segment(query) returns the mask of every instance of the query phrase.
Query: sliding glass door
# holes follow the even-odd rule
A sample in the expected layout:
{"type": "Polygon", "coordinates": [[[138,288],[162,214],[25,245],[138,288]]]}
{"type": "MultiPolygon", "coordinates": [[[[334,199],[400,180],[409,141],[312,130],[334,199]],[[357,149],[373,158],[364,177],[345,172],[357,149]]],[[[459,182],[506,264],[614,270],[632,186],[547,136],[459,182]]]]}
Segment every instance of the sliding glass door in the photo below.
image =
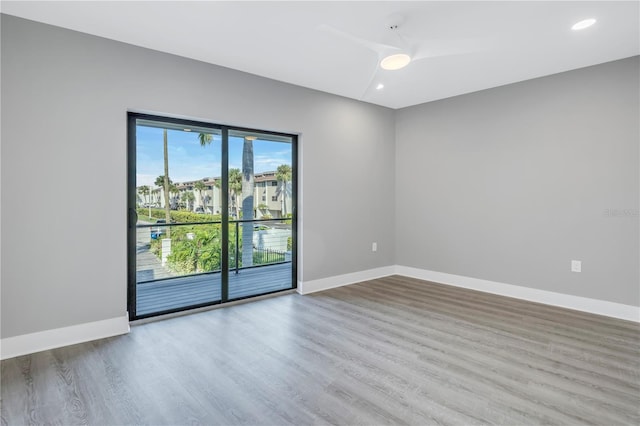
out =
{"type": "Polygon", "coordinates": [[[296,137],[291,135],[221,126],[198,122],[130,113],[129,118],[129,249],[128,305],[131,320],[295,288],[296,282],[296,178],[296,137]]]}
{"type": "Polygon", "coordinates": [[[229,169],[229,182],[231,205],[229,224],[229,234],[235,237],[229,239],[230,268],[229,283],[229,298],[234,299],[267,293],[272,291],[292,288],[291,277],[293,243],[292,184],[293,146],[291,137],[250,131],[229,130],[228,147],[229,169]]]}

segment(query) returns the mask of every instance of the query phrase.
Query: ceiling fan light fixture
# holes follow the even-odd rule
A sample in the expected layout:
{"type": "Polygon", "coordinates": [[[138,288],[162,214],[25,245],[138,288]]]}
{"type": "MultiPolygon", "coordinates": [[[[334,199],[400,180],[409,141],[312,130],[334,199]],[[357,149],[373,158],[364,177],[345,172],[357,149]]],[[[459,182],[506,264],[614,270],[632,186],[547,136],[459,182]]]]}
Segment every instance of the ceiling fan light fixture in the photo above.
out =
{"type": "Polygon", "coordinates": [[[397,70],[403,68],[408,65],[411,61],[411,57],[409,55],[401,53],[402,54],[395,54],[387,56],[381,60],[380,65],[382,69],[389,70],[397,70]]]}
{"type": "Polygon", "coordinates": [[[571,28],[571,29],[575,31],[584,29],[589,27],[596,23],[596,19],[592,18],[588,19],[586,19],[578,22],[574,24],[571,28]]]}

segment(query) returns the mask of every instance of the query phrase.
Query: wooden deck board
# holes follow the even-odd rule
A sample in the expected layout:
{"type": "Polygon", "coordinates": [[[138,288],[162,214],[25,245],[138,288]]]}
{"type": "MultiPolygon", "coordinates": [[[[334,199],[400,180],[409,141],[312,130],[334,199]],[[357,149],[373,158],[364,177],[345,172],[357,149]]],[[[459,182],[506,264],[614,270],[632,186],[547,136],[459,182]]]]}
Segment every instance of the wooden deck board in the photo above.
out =
{"type": "MultiPolygon", "coordinates": [[[[155,282],[141,283],[137,285],[137,316],[190,306],[221,301],[221,273],[203,275],[177,277],[155,282]]],[[[291,262],[281,264],[240,270],[237,275],[234,270],[229,272],[229,298],[234,299],[292,288],[291,262]]]]}

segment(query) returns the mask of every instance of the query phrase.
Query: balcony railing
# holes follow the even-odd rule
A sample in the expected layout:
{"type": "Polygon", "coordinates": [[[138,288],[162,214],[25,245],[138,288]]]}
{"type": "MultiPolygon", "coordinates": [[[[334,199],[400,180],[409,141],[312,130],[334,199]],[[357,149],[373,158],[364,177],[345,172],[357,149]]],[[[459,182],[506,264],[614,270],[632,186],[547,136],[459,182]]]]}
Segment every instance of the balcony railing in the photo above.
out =
{"type": "MultiPolygon", "coordinates": [[[[173,277],[218,272],[222,269],[222,221],[209,221],[165,224],[162,219],[158,219],[159,223],[138,223],[137,228],[137,283],[173,277]]],[[[242,269],[291,262],[292,236],[292,222],[290,218],[264,219],[232,220],[228,222],[228,268],[237,273],[242,269]],[[243,251],[244,240],[250,236],[252,249],[243,251]]]]}

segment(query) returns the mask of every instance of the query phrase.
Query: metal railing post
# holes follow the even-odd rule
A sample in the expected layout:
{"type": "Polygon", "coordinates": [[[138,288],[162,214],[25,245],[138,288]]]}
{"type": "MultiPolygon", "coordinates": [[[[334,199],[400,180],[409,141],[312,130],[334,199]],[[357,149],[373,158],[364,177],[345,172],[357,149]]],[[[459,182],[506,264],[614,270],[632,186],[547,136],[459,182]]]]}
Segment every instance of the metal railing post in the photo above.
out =
{"type": "Polygon", "coordinates": [[[238,259],[239,251],[239,230],[238,221],[236,221],[235,224],[235,237],[236,241],[235,260],[235,273],[238,274],[239,270],[239,257],[238,259]]]}

